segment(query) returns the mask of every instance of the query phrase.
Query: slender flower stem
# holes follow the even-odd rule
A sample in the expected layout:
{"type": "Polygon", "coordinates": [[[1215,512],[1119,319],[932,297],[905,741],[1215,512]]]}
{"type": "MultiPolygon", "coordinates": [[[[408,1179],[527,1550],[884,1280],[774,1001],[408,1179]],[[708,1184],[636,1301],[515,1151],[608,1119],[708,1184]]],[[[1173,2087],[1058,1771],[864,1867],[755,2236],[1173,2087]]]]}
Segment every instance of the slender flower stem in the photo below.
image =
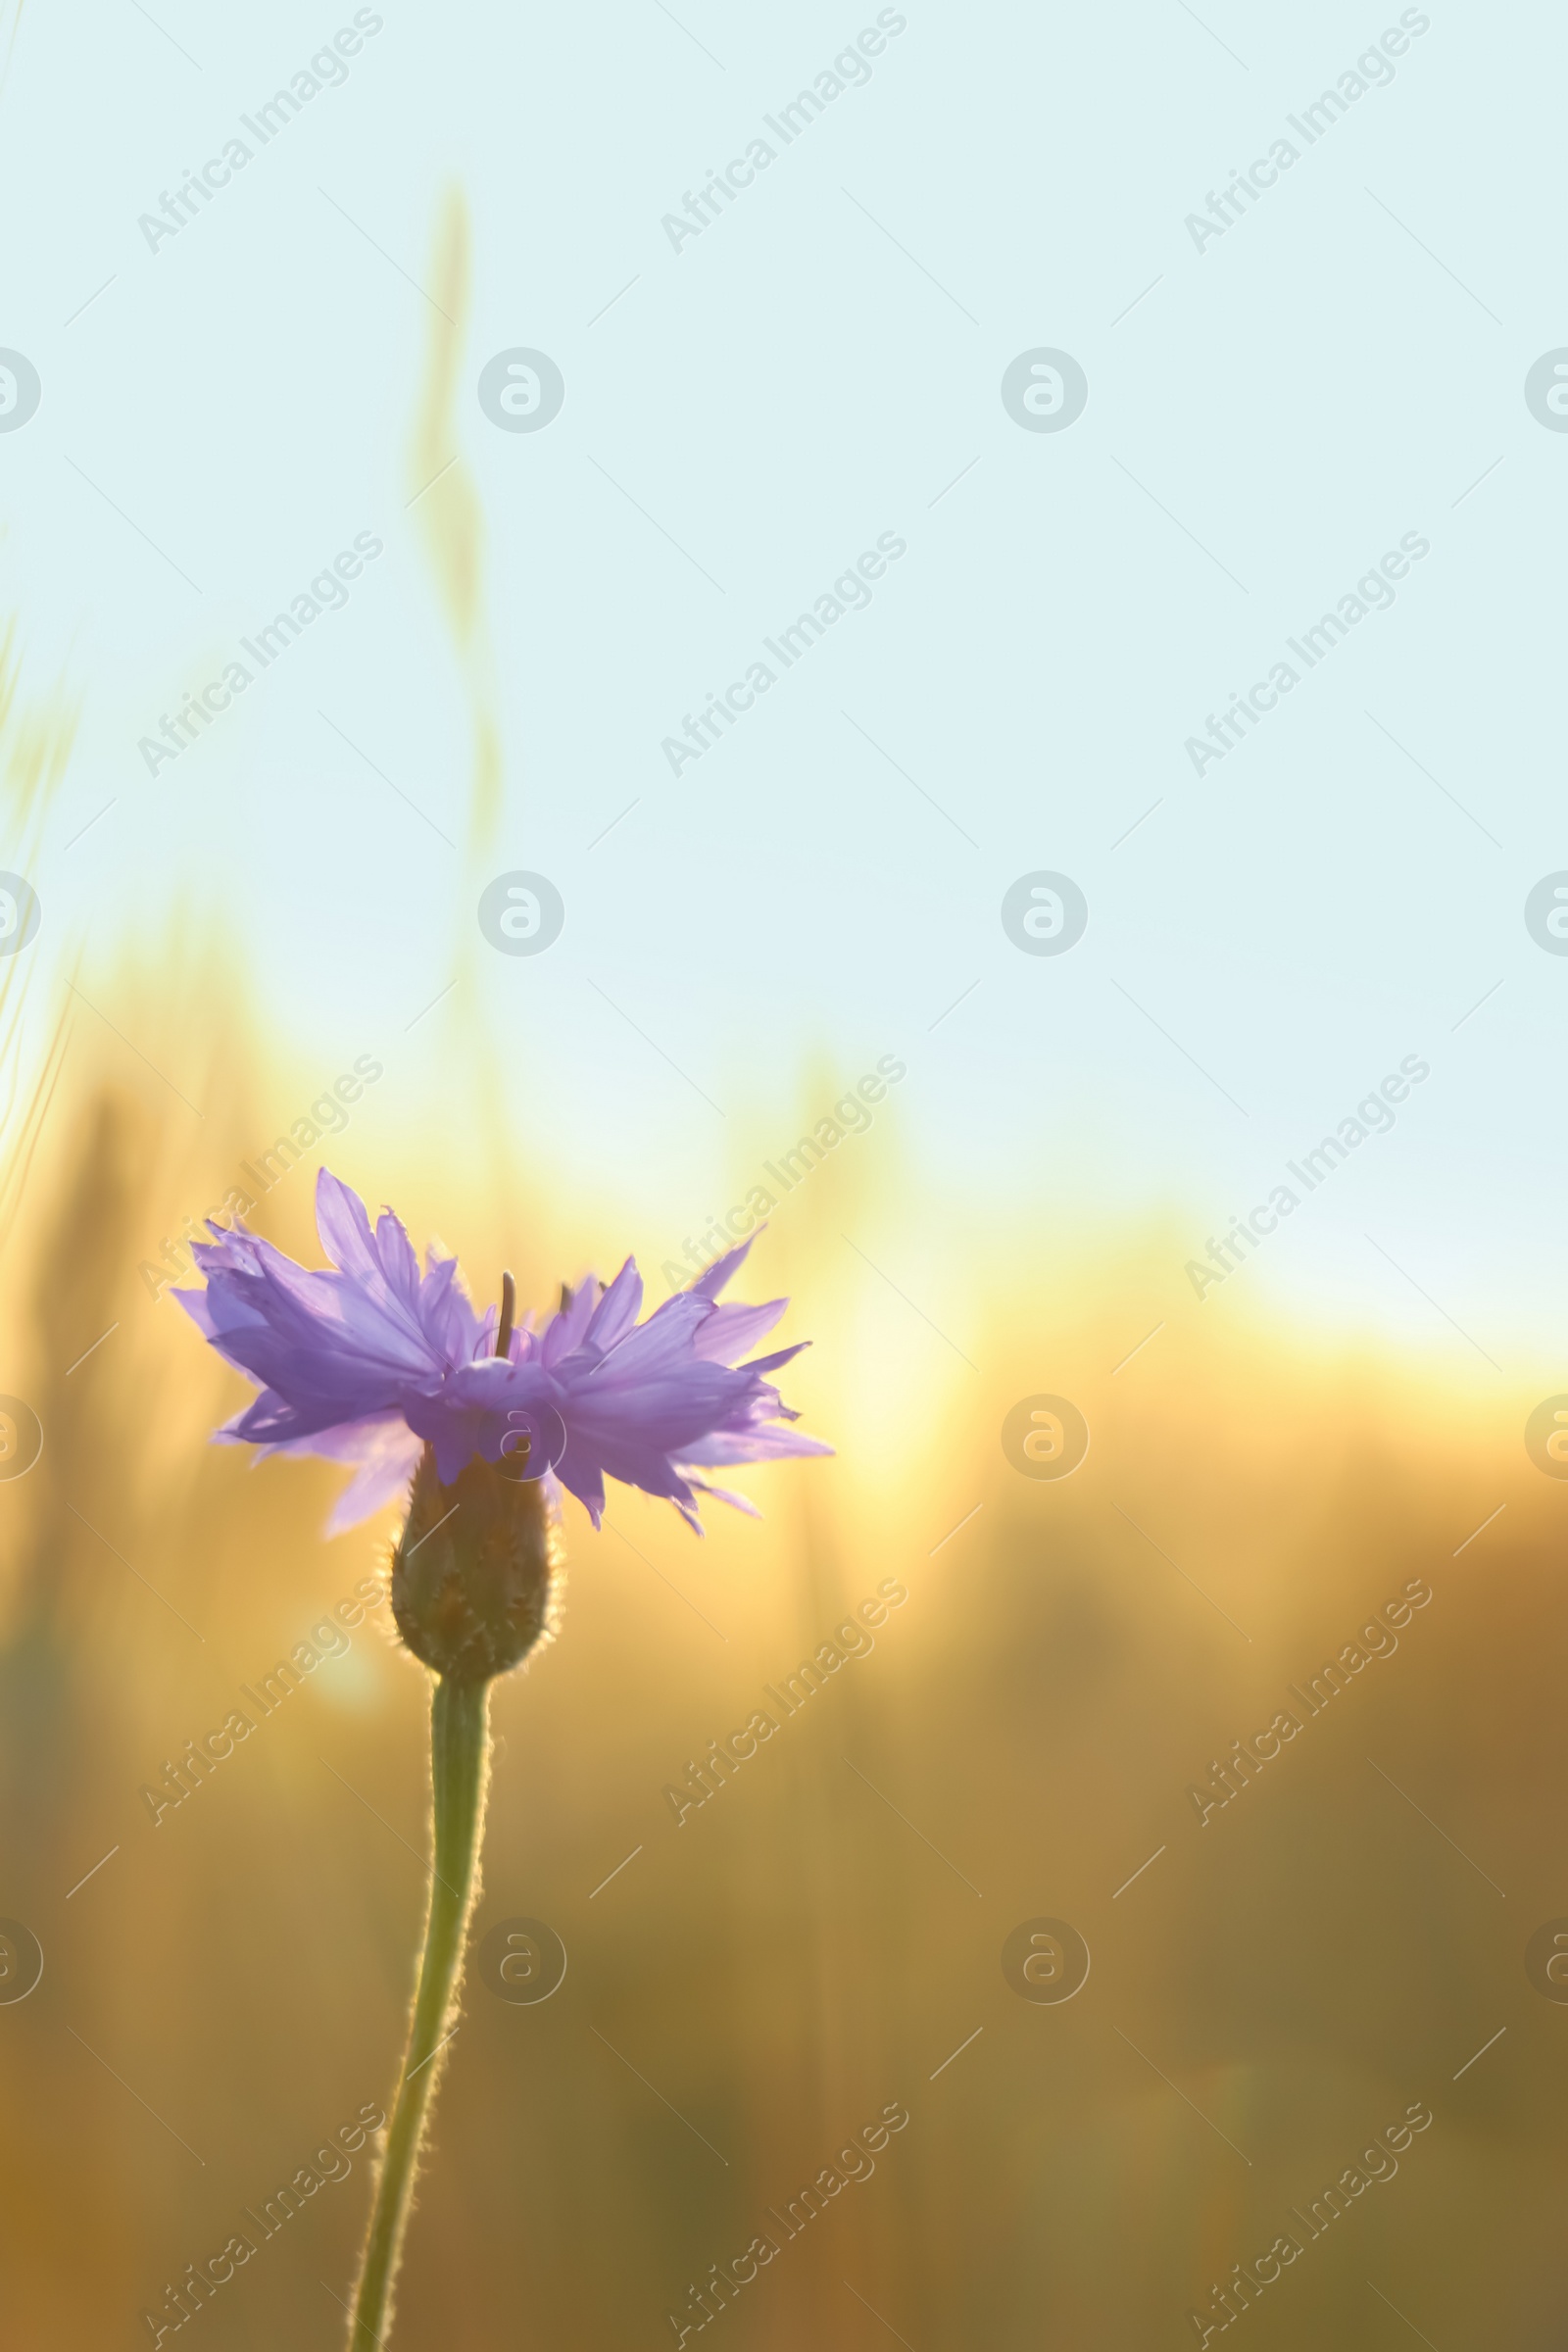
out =
{"type": "Polygon", "coordinates": [[[450,2034],[468,1918],[476,1886],[488,1770],[488,1682],[441,1678],[434,1687],[431,1716],[434,1844],[428,1922],[407,2053],[393,2110],[353,2317],[350,2352],[368,2352],[386,2343],[396,2278],[425,2122],[439,2069],[439,2054],[450,2034]]]}

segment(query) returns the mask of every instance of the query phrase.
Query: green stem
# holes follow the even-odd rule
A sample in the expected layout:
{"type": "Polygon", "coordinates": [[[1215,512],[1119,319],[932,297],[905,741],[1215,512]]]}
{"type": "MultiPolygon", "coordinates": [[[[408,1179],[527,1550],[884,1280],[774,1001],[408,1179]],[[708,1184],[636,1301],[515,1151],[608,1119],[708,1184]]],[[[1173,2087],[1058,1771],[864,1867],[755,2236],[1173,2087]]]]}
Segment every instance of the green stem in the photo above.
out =
{"type": "Polygon", "coordinates": [[[450,2035],[467,1923],[475,1886],[486,1791],[488,1682],[438,1679],[432,1695],[431,1736],[434,1848],[427,1928],[408,2047],[388,2132],[353,2318],[350,2352],[368,2352],[386,2342],[403,2239],[425,2124],[445,2039],[450,2035]]]}

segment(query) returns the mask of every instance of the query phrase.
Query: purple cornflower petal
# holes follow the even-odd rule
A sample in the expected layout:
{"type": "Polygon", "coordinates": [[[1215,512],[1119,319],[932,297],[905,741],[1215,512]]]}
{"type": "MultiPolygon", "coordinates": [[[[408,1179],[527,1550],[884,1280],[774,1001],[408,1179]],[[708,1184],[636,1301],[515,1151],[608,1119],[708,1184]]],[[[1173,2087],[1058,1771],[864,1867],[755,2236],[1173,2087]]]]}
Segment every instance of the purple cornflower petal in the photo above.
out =
{"type": "Polygon", "coordinates": [[[420,1456],[422,1443],[400,1414],[394,1411],[263,1449],[264,1453],[313,1453],[355,1466],[355,1476],[338,1497],[326,1522],[326,1534],[335,1536],[401,1496],[407,1490],[420,1456]]]}
{"type": "Polygon", "coordinates": [[[644,1285],[631,1258],[607,1288],[590,1275],[540,1327],[528,1316],[513,1330],[506,1356],[496,1357],[497,1311],[476,1312],[452,1258],[428,1249],[422,1273],[405,1227],[388,1208],[372,1227],[362,1200],[324,1168],[317,1186],[318,1228],[330,1267],[308,1271],[238,1225],[194,1248],[207,1289],[174,1292],[204,1337],[261,1392],[217,1436],[272,1451],[312,1452],[354,1465],[357,1473],[332,1513],[331,1533],[390,1501],[430,1444],[441,1483],[450,1486],[473,1457],[497,1463],[529,1436],[531,1470],[574,1494],[600,1525],[607,1475],[671,1500],[700,1533],[695,1495],[707,1492],[749,1511],[755,1506],[686,1474],[689,1469],[832,1451],[785,1426],[796,1418],[765,1377],[800,1351],[795,1346],[741,1365],[735,1360],[776,1324],[788,1301],[750,1306],[717,1303],[718,1294],[747,1255],[749,1240],[639,1323],[644,1285]]]}
{"type": "Polygon", "coordinates": [[[717,1305],[699,1333],[696,1345],[699,1353],[715,1361],[732,1364],[775,1326],[787,1308],[788,1300],[781,1298],[757,1306],[734,1304],[717,1305]]]}

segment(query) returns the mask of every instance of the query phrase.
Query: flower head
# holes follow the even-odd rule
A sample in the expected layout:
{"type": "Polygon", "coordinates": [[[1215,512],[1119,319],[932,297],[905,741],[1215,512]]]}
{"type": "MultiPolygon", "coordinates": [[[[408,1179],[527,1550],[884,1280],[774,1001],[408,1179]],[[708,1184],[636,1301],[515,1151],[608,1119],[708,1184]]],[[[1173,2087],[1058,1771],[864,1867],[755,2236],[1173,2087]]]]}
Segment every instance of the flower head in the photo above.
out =
{"type": "Polygon", "coordinates": [[[737,1360],[780,1319],[788,1300],[751,1307],[718,1300],[751,1245],[743,1243],[639,1323],[644,1285],[631,1258],[607,1288],[590,1275],[541,1326],[475,1311],[452,1259],[428,1248],[422,1272],[403,1223],[385,1208],[373,1228],[357,1194],[323,1168],[317,1183],[317,1219],[329,1269],[307,1270],[238,1225],[194,1248],[207,1287],[173,1294],[225,1360],[257,1384],[261,1394],[217,1436],[272,1451],[319,1453],[357,1469],[328,1525],[334,1534],[381,1506],[409,1483],[428,1444],[436,1480],[451,1488],[471,1461],[505,1465],[514,1477],[555,1481],[577,1496],[599,1527],[608,1476],[670,1499],[698,1533],[697,1494],[710,1493],[749,1511],[754,1506],[694,1473],[732,1464],[833,1450],[788,1426],[796,1419],[766,1377],[800,1350],[796,1346],[740,1364],[737,1360]]]}

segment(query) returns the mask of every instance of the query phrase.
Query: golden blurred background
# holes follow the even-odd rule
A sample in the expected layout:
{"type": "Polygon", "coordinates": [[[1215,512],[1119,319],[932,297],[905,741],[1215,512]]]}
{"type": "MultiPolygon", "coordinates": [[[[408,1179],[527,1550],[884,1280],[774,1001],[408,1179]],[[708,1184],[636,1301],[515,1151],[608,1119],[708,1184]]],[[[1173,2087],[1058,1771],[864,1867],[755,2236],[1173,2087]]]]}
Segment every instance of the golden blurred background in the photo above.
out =
{"type": "MultiPolygon", "coordinates": [[[[1000,1219],[920,1188],[901,1148],[897,1102],[782,1202],[737,1293],[793,1298],[782,1339],[812,1338],[785,1392],[836,1457],[741,1474],[762,1523],[710,1505],[700,1544],[663,1505],[618,1491],[599,1538],[572,1503],[561,1638],[495,1692],[496,1768],[476,1934],[524,1917],[559,1935],[569,1965],[548,2001],[512,2004],[471,1974],[408,2245],[398,2348],[677,2345],[714,2329],[739,2352],[832,2346],[1137,2352],[1241,2328],[1260,2348],[1558,2344],[1568,2013],[1526,1976],[1527,1942],[1568,1907],[1559,1827],[1565,1489],[1539,1475],[1521,1442],[1537,1387],[1275,1323],[1229,1289],[1198,1309],[1180,1275],[1187,1228],[1000,1219]],[[890,1583],[903,1599],[712,1798],[678,1821],[666,1792],[890,1583]],[[1070,1479],[1020,1477],[1000,1440],[1013,1406],[1043,1392],[1073,1399],[1093,1440],[1070,1479]],[[1003,1947],[1039,1920],[1068,1922],[1092,1959],[1070,2001],[1022,1998],[1003,1947]],[[1432,1595],[1316,1716],[1291,1698],[1412,1583],[1432,1595]],[[962,1225],[969,1305],[938,1329],[904,1291],[906,1260],[962,1225]],[[1293,1705],[1298,1734],[1206,1819],[1189,1792],[1293,1705]],[[1431,2116],[1395,2160],[1362,2155],[1411,2109],[1431,2116]]],[[[368,2201],[370,2150],[326,2152],[391,2097],[423,1912],[426,1677],[389,1639],[383,1607],[343,1638],[327,1614],[385,1568],[392,1519],[325,1541],[335,1473],[208,1445],[243,1395],[167,1297],[180,1243],[337,1078],[270,1032],[252,975],[194,918],[178,940],[91,961],[21,1030],[25,957],[0,967],[6,1083],[2,1391],[37,1413],[42,1457],[0,1485],[0,1916],[38,1939],[42,1982],[0,2009],[0,2144],[8,2344],[69,2352],[185,2338],[242,2352],[338,2344],[368,2201]],[[188,1800],[154,1817],[143,1792],[318,1629],[318,1661],[188,1800]],[[176,2330],[182,2281],[240,2233],[255,2249],[176,2330]]],[[[486,1078],[528,1040],[486,1038],[471,971],[463,965],[439,1021],[453,1071],[440,1106],[374,1083],[260,1199],[254,1229],[316,1263],[310,1194],[322,1161],[458,1251],[482,1301],[509,1264],[529,1302],[635,1248],[651,1283],[685,1242],[655,1223],[632,1168],[606,1168],[595,1199],[552,1192],[486,1078]]],[[[454,204],[433,266],[454,332],[434,345],[410,470],[473,712],[470,858],[490,841],[500,787],[476,501],[462,466],[444,472],[467,251],[454,204]]],[[[9,858],[22,864],[71,749],[70,704],[23,694],[7,639],[3,706],[9,858]]],[[[820,1064],[730,1135],[733,1190],[858,1075],[820,1064]]]]}
{"type": "MultiPolygon", "coordinates": [[[[549,2001],[513,2006],[471,1977],[410,2240],[397,2342],[616,2347],[677,2340],[705,2279],[769,2231],[780,2250],[709,2325],[757,2352],[805,2343],[1122,2347],[1200,2340],[1188,2312],[1293,2229],[1303,2249],[1239,2323],[1260,2345],[1388,2345],[1412,2326],[1436,2344],[1555,2342],[1566,2014],[1526,1980],[1527,1938],[1568,1905],[1555,1823],[1564,1494],[1525,1457],[1525,1396],[1205,1307],[1182,1312],[1124,1364],[1180,1251],[1174,1233],[975,1235],[972,1315],[939,1336],[882,1279],[898,1237],[952,1211],[911,1190],[892,1119],[790,1196],[738,1288],[793,1297],[784,1335],[814,1338],[786,1390],[837,1457],[745,1474],[763,1523],[710,1506],[702,1544],[662,1505],[619,1492],[599,1539],[571,1503],[562,1637],[496,1691],[497,1760],[478,1933],[515,1916],[548,1922],[569,1961],[549,2001]],[[665,1792],[891,1578],[908,1596],[711,1800],[677,1823],[665,1792]],[[1200,1820],[1189,1792],[1412,1581],[1432,1597],[1227,1808],[1200,1820]],[[1020,1478],[998,1440],[1013,1402],[1043,1390],[1074,1398],[1093,1432],[1083,1467],[1060,1483],[1020,1478]],[[1039,1917],[1069,1921],[1093,1954],[1083,1989],[1062,2004],[1020,1999],[1000,1966],[1008,1934],[1039,1917]],[[1291,2221],[1414,2102],[1434,2120],[1316,2240],[1291,2221]],[[790,2239],[775,2218],[890,2105],[909,2122],[790,2239]]],[[[6,1391],[32,1402],[45,1434],[37,1467],[4,1483],[3,1912],[39,1938],[43,1982],[0,2014],[9,2343],[91,2348],[155,2340],[146,2318],[394,2081],[424,1892],[425,1679],[371,1613],[196,1791],[154,1823],[142,1791],[385,1562],[390,1522],[323,1541],[335,1473],[207,1445],[242,1393],[140,1269],[321,1086],[258,1034],[242,979],[216,957],[115,982],[126,1037],[202,1074],[200,1120],[82,1004],[4,1259],[6,1391]]],[[[330,1164],[458,1250],[478,1289],[510,1262],[529,1299],[631,1244],[659,1262],[629,1193],[614,1214],[534,1195],[523,1151],[494,1184],[394,1108],[355,1120],[330,1164]]],[[[214,2347],[334,2344],[368,2201],[365,2154],[317,2188],[187,2324],[214,2347]]],[[[309,1263],[315,1152],[287,1172],[251,1221],[309,1263]]]]}

